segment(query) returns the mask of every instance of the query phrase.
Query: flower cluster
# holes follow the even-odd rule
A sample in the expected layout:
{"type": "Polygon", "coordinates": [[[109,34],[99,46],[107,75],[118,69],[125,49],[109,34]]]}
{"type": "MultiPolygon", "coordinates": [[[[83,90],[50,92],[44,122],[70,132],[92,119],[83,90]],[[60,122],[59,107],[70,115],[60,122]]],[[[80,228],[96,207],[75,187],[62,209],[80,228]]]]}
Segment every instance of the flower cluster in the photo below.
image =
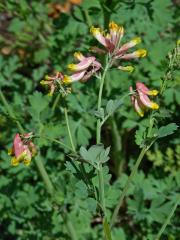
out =
{"type": "Polygon", "coordinates": [[[41,80],[41,85],[47,85],[50,89],[50,91],[48,95],[51,96],[52,96],[57,89],[58,89],[60,93],[64,96],[70,93],[71,92],[71,88],[68,87],[64,85],[64,76],[61,72],[57,72],[55,76],[47,76],[46,75],[45,80],[41,80]]]}
{"type": "Polygon", "coordinates": [[[34,144],[31,140],[32,136],[32,133],[29,133],[21,135],[18,133],[17,133],[14,138],[13,142],[13,146],[11,150],[9,151],[9,155],[11,155],[12,156],[11,163],[14,167],[15,166],[19,165],[20,162],[23,162],[27,167],[30,163],[32,158],[36,153],[36,148],[34,144]]]}
{"type": "Polygon", "coordinates": [[[132,94],[131,96],[131,100],[136,112],[142,117],[144,116],[144,112],[149,108],[155,110],[159,109],[159,105],[156,103],[151,101],[148,96],[155,96],[159,93],[158,92],[157,90],[149,90],[143,83],[139,82],[137,82],[136,85],[136,91],[133,91],[132,85],[130,88],[130,93],[132,94]]]}
{"type": "MultiPolygon", "coordinates": [[[[91,27],[90,31],[93,35],[105,48],[106,49],[100,49],[96,47],[94,48],[95,52],[104,53],[109,52],[107,53],[111,54],[112,60],[120,59],[121,60],[128,60],[135,59],[146,56],[147,52],[145,49],[140,49],[135,51],[131,53],[127,53],[128,50],[141,42],[141,38],[137,37],[133,39],[127,43],[121,45],[121,40],[124,34],[124,27],[120,26],[113,22],[109,22],[109,33],[106,33],[100,28],[91,27]]],[[[124,67],[122,66],[117,67],[121,70],[126,71],[132,72],[133,71],[133,67],[132,66],[128,66],[124,67]]]]}
{"type": "Polygon", "coordinates": [[[86,57],[81,53],[79,52],[75,52],[74,55],[75,59],[80,62],[76,64],[72,63],[67,66],[69,70],[73,72],[73,74],[69,76],[64,74],[60,72],[57,72],[55,76],[46,76],[45,79],[40,82],[42,85],[46,85],[50,88],[49,97],[50,95],[51,97],[58,88],[59,92],[63,94],[64,96],[71,92],[71,88],[67,86],[73,82],[82,81],[80,82],[85,82],[94,74],[101,69],[101,65],[96,59],[94,56],[86,57]]]}
{"type": "MultiPolygon", "coordinates": [[[[109,31],[108,33],[99,28],[92,26],[90,31],[97,40],[102,44],[104,48],[93,47],[91,50],[98,53],[104,54],[108,54],[108,58],[110,68],[116,60],[129,60],[141,58],[146,56],[147,52],[145,49],[140,49],[129,53],[128,50],[134,47],[141,42],[141,38],[137,37],[128,42],[124,44],[121,44],[121,41],[124,35],[124,28],[114,22],[109,22],[109,31]]],[[[70,63],[67,67],[72,73],[71,75],[67,75],[60,72],[58,72],[54,77],[46,76],[45,80],[41,80],[41,84],[46,85],[50,88],[49,96],[51,96],[57,90],[64,95],[66,95],[71,92],[71,88],[67,87],[72,83],[79,81],[81,82],[85,82],[102,69],[101,63],[97,61],[96,56],[85,56],[80,52],[75,52],[74,56],[77,62],[78,63],[70,63]]],[[[131,99],[134,107],[140,116],[144,116],[145,110],[149,108],[154,109],[158,109],[159,105],[151,101],[148,96],[156,96],[159,92],[156,90],[150,91],[143,83],[137,82],[136,85],[136,91],[133,91],[133,87],[130,87],[131,95],[131,99]]],[[[119,65],[118,69],[129,72],[133,72],[134,68],[133,66],[123,66],[119,65]]]]}
{"type": "Polygon", "coordinates": [[[101,64],[98,62],[94,56],[86,57],[81,53],[80,52],[76,52],[75,51],[74,56],[79,63],[77,64],[68,64],[68,69],[75,73],[70,76],[65,75],[63,81],[66,83],[70,83],[78,81],[85,82],[94,74],[101,68],[101,64]]]}

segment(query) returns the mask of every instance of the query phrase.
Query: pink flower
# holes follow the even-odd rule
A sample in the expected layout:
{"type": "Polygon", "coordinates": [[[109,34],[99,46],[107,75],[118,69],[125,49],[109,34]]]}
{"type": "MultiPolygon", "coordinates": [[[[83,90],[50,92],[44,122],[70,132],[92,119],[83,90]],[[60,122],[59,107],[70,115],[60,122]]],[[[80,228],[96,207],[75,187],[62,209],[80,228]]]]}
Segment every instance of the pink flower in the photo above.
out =
{"type": "Polygon", "coordinates": [[[21,135],[18,133],[17,133],[14,138],[13,142],[13,146],[11,150],[9,151],[9,155],[11,155],[12,156],[11,163],[13,166],[17,166],[20,162],[23,162],[27,167],[30,163],[32,158],[35,154],[36,153],[36,149],[35,146],[31,140],[32,136],[32,133],[29,133],[21,135]]]}
{"type": "Polygon", "coordinates": [[[43,85],[47,85],[50,89],[50,91],[48,95],[51,96],[52,96],[55,91],[60,83],[64,77],[64,76],[61,72],[57,72],[56,75],[51,77],[52,76],[46,76],[44,81],[43,79],[40,83],[43,85]]]}
{"type": "MultiPolygon", "coordinates": [[[[91,27],[90,31],[93,35],[105,48],[106,52],[110,53],[112,57],[113,60],[120,59],[126,60],[135,59],[146,56],[147,52],[145,49],[140,49],[131,53],[127,53],[128,50],[141,42],[141,38],[137,37],[126,43],[120,46],[122,37],[123,37],[124,33],[124,28],[121,26],[119,26],[115,23],[110,21],[109,26],[109,33],[105,34],[100,28],[91,27]]],[[[132,72],[133,70],[132,66],[122,67],[121,65],[119,68],[120,70],[132,72]]],[[[96,47],[93,50],[100,53],[104,53],[102,52],[105,51],[96,47]]]]}
{"type": "Polygon", "coordinates": [[[76,64],[70,64],[68,65],[68,69],[75,73],[69,76],[65,75],[63,79],[63,81],[66,85],[67,84],[78,81],[84,82],[86,81],[95,73],[101,68],[101,64],[98,62],[94,56],[89,57],[85,57],[82,53],[78,52],[75,52],[74,57],[80,62],[76,64]]]}
{"type": "Polygon", "coordinates": [[[139,82],[137,82],[136,85],[136,91],[133,91],[132,85],[130,88],[131,97],[131,101],[134,107],[136,112],[142,117],[144,116],[144,114],[145,110],[149,108],[155,110],[159,109],[159,105],[158,104],[153,102],[149,99],[148,95],[151,96],[155,96],[159,93],[158,92],[157,90],[149,90],[143,83],[139,82]]]}

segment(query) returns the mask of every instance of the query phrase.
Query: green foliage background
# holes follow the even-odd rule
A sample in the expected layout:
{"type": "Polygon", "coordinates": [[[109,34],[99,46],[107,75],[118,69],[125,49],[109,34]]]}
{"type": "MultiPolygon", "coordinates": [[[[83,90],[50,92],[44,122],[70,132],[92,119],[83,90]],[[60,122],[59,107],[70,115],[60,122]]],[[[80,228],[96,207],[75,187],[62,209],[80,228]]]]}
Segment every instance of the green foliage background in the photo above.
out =
{"type": "MultiPolygon", "coordinates": [[[[64,99],[60,98],[55,109],[54,104],[57,96],[50,97],[46,96],[46,91],[39,83],[46,73],[51,73],[55,70],[65,71],[67,64],[72,62],[74,51],[88,52],[89,47],[98,44],[89,33],[90,24],[107,28],[109,21],[112,20],[124,26],[125,30],[124,43],[136,36],[142,37],[141,47],[148,49],[148,57],[134,63],[136,69],[133,74],[125,73],[112,69],[106,80],[103,104],[105,105],[107,99],[118,99],[126,93],[131,85],[138,81],[142,81],[151,88],[160,88],[162,78],[167,70],[168,60],[166,56],[175,47],[178,36],[178,25],[179,5],[178,1],[162,0],[98,0],[84,0],[81,5],[73,7],[70,13],[61,13],[59,18],[53,19],[48,16],[49,1],[8,0],[0,2],[0,45],[1,49],[0,62],[0,85],[17,117],[27,131],[53,138],[60,139],[69,144],[63,111],[64,99]]],[[[5,109],[1,103],[0,108],[0,215],[0,240],[15,239],[19,240],[32,239],[46,240],[55,239],[70,239],[63,216],[65,208],[78,234],[78,239],[102,239],[102,227],[96,214],[96,203],[91,190],[77,171],[76,164],[72,165],[66,151],[57,144],[40,137],[35,141],[38,147],[38,157],[43,161],[50,176],[58,192],[54,197],[62,207],[52,204],[33,161],[28,168],[21,165],[15,168],[10,165],[10,158],[7,153],[12,144],[12,139],[17,130],[15,123],[7,114],[5,109]]],[[[152,240],[169,212],[176,198],[180,185],[180,161],[179,157],[180,147],[177,132],[171,136],[159,140],[151,149],[146,156],[142,165],[132,184],[125,202],[120,212],[120,221],[113,230],[113,240],[152,240]]],[[[103,128],[103,142],[106,147],[112,144],[110,158],[108,164],[110,171],[104,167],[106,205],[109,217],[113,208],[116,204],[131,168],[138,155],[139,148],[135,143],[135,131],[141,126],[147,127],[147,117],[140,119],[133,110],[130,101],[127,97],[119,109],[103,128]]],[[[96,120],[93,114],[97,101],[98,82],[94,78],[85,84],[77,83],[72,86],[73,92],[67,97],[70,119],[70,124],[77,149],[83,146],[87,147],[95,142],[95,124],[96,120]]],[[[160,124],[165,125],[172,121],[178,124],[180,98],[179,89],[180,79],[179,72],[175,70],[162,99],[159,99],[163,118],[159,119],[160,124]]],[[[180,233],[178,226],[178,216],[179,208],[164,234],[163,239],[178,240],[180,233]]],[[[89,179],[97,186],[97,179],[92,174],[92,167],[87,165],[85,170],[89,179]]],[[[60,3],[64,1],[55,1],[60,3]]]]}

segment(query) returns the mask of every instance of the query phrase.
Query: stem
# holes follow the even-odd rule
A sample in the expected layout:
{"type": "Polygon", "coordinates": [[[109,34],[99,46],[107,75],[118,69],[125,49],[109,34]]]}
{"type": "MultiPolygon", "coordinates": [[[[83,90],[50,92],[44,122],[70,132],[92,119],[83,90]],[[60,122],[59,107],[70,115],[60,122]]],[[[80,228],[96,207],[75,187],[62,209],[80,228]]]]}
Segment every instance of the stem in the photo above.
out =
{"type": "Polygon", "coordinates": [[[91,27],[92,25],[91,17],[90,16],[88,10],[84,10],[84,13],[88,27],[91,27]]]}
{"type": "Polygon", "coordinates": [[[50,195],[53,196],[54,190],[54,188],[48,174],[47,173],[43,164],[42,159],[41,161],[40,156],[36,156],[34,161],[35,161],[37,167],[44,182],[47,190],[50,195]]]}
{"type": "Polygon", "coordinates": [[[24,130],[22,126],[16,118],[16,117],[13,111],[7,101],[2,91],[1,90],[0,88],[0,97],[2,101],[2,102],[4,105],[10,117],[15,121],[20,132],[21,133],[25,132],[24,131],[24,130]]]}
{"type": "Polygon", "coordinates": [[[64,108],[65,116],[66,123],[68,131],[68,133],[71,145],[74,152],[76,152],[75,146],[73,140],[70,127],[69,124],[69,122],[67,110],[68,109],[64,108]]]}
{"type": "Polygon", "coordinates": [[[104,216],[105,214],[106,209],[105,211],[105,205],[104,190],[104,182],[103,173],[102,164],[99,164],[98,174],[99,186],[99,195],[101,207],[103,211],[104,216]]]}
{"type": "Polygon", "coordinates": [[[139,166],[144,156],[148,149],[148,148],[146,145],[141,151],[139,156],[136,162],[130,175],[122,192],[118,203],[113,213],[110,226],[112,227],[110,228],[112,228],[116,220],[119,210],[122,205],[124,198],[126,195],[130,184],[133,178],[136,173],[139,166]]]}
{"type": "MultiPolygon", "coordinates": [[[[103,212],[104,216],[105,214],[105,204],[104,191],[104,187],[103,170],[102,165],[100,162],[98,171],[99,189],[99,194],[100,202],[103,212]]],[[[101,79],[99,92],[98,99],[98,111],[100,111],[102,99],[103,86],[104,86],[105,77],[109,67],[109,64],[107,63],[103,74],[101,79]]],[[[96,144],[100,144],[101,140],[101,120],[99,119],[97,120],[96,137],[96,144]]]]}
{"type": "Polygon", "coordinates": [[[60,99],[60,95],[59,93],[56,97],[52,107],[52,112],[54,112],[58,103],[60,99]]]}
{"type": "Polygon", "coordinates": [[[69,219],[67,219],[65,220],[66,224],[66,227],[70,235],[72,240],[78,240],[77,235],[76,237],[76,233],[74,227],[72,223],[69,219]]]}
{"type": "Polygon", "coordinates": [[[43,135],[38,135],[40,136],[35,135],[35,137],[38,137],[43,138],[49,140],[53,142],[55,142],[64,147],[73,152],[74,152],[74,150],[66,144],[62,142],[62,141],[47,137],[43,135]]]}
{"type": "MultiPolygon", "coordinates": [[[[102,99],[103,86],[104,86],[105,77],[109,67],[109,64],[106,64],[106,66],[104,70],[103,77],[102,75],[100,86],[98,98],[98,109],[96,110],[100,111],[102,99]]],[[[96,135],[96,143],[99,144],[100,144],[101,138],[101,121],[99,118],[97,122],[96,135]]]]}
{"type": "Polygon", "coordinates": [[[159,240],[165,229],[170,222],[170,220],[175,212],[175,211],[177,207],[180,202],[180,194],[177,198],[177,199],[167,218],[163,225],[162,226],[155,239],[155,240],[159,240]]]}
{"type": "MultiPolygon", "coordinates": [[[[99,163],[99,168],[97,172],[98,176],[99,184],[99,198],[101,207],[103,212],[102,217],[103,215],[103,226],[104,234],[107,240],[110,240],[111,233],[110,230],[109,225],[106,219],[106,209],[105,205],[104,188],[104,183],[103,170],[102,163],[99,163]]],[[[97,110],[100,111],[101,107],[102,99],[102,95],[105,79],[107,72],[109,68],[110,63],[109,63],[106,58],[106,64],[102,77],[100,81],[100,86],[99,90],[97,110]]],[[[102,124],[100,119],[97,120],[96,137],[96,144],[100,144],[101,142],[101,130],[102,124]]]]}

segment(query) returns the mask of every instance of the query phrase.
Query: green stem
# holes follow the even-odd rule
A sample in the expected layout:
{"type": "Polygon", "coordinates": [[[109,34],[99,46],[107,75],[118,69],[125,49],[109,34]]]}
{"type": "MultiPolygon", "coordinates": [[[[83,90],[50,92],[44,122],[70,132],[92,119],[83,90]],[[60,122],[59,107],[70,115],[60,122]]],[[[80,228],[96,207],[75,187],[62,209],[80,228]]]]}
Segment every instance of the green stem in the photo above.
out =
{"type": "Polygon", "coordinates": [[[105,215],[105,210],[106,212],[105,208],[105,204],[104,191],[104,182],[103,173],[102,164],[99,164],[98,174],[99,186],[99,195],[101,207],[103,211],[103,215],[105,215]]]}
{"type": "Polygon", "coordinates": [[[65,116],[66,123],[69,137],[72,148],[75,153],[76,151],[75,146],[73,140],[70,127],[69,122],[67,110],[68,109],[64,108],[65,116]]]}
{"type": "MultiPolygon", "coordinates": [[[[99,189],[99,194],[100,202],[103,212],[104,216],[105,214],[105,206],[104,189],[104,185],[103,172],[102,165],[100,162],[98,171],[99,189]]],[[[108,70],[109,65],[107,63],[106,66],[104,70],[104,72],[101,79],[99,92],[98,99],[98,111],[100,111],[102,99],[102,95],[104,83],[106,74],[108,70]]],[[[101,120],[99,119],[97,120],[96,137],[96,144],[100,144],[101,140],[101,120]]]]}
{"type": "Polygon", "coordinates": [[[40,136],[36,135],[34,136],[37,137],[38,137],[46,139],[59,144],[60,145],[73,152],[74,152],[74,150],[66,144],[62,142],[62,141],[47,137],[43,135],[38,135],[40,136]]]}
{"type": "Polygon", "coordinates": [[[38,156],[36,156],[34,160],[38,169],[43,180],[47,190],[50,195],[53,196],[54,190],[54,188],[48,174],[47,173],[43,164],[42,160],[40,159],[40,155],[38,156]]]}
{"type": "Polygon", "coordinates": [[[73,225],[71,221],[67,218],[66,217],[65,223],[66,221],[66,226],[68,233],[69,231],[69,235],[70,235],[72,240],[78,240],[78,238],[77,238],[75,230],[73,225]]]}
{"type": "MultiPolygon", "coordinates": [[[[111,221],[110,225],[111,227],[112,228],[117,218],[119,210],[121,207],[124,199],[126,195],[130,184],[135,174],[136,174],[140,164],[143,159],[144,156],[148,150],[154,142],[154,141],[147,146],[145,145],[142,149],[136,162],[128,179],[124,188],[122,192],[118,203],[114,210],[111,221]]],[[[150,116],[150,120],[148,132],[147,137],[150,137],[153,127],[155,119],[152,117],[152,113],[150,116]]]]}
{"type": "Polygon", "coordinates": [[[52,107],[52,112],[54,112],[58,103],[60,99],[60,95],[59,93],[56,97],[52,107]]]}
{"type": "Polygon", "coordinates": [[[90,16],[88,12],[88,10],[84,10],[84,13],[88,27],[91,27],[92,25],[91,17],[90,16]]]}
{"type": "Polygon", "coordinates": [[[23,127],[21,125],[18,120],[17,120],[15,115],[13,111],[7,101],[2,91],[0,89],[0,97],[2,101],[2,102],[4,105],[10,117],[14,120],[17,125],[18,128],[20,132],[21,133],[25,132],[24,131],[23,127]]]}
{"type": "Polygon", "coordinates": [[[175,212],[175,211],[177,207],[180,202],[180,194],[177,198],[177,199],[167,218],[163,225],[162,226],[155,239],[155,240],[159,240],[165,229],[170,222],[170,220],[175,212]]]}
{"type": "Polygon", "coordinates": [[[110,225],[111,227],[112,228],[117,218],[118,213],[120,208],[122,205],[124,199],[126,195],[130,184],[133,178],[136,173],[139,166],[144,156],[148,149],[149,148],[145,146],[141,151],[139,156],[136,162],[130,175],[122,192],[118,203],[115,209],[114,210],[111,221],[110,225]]]}
{"type": "MultiPolygon", "coordinates": [[[[102,99],[103,86],[104,86],[105,77],[109,67],[109,64],[106,64],[106,66],[104,70],[103,77],[102,75],[100,86],[98,98],[98,109],[96,110],[100,111],[102,99]]],[[[99,118],[97,122],[96,135],[96,143],[99,144],[100,144],[101,140],[101,121],[99,118]]]]}

